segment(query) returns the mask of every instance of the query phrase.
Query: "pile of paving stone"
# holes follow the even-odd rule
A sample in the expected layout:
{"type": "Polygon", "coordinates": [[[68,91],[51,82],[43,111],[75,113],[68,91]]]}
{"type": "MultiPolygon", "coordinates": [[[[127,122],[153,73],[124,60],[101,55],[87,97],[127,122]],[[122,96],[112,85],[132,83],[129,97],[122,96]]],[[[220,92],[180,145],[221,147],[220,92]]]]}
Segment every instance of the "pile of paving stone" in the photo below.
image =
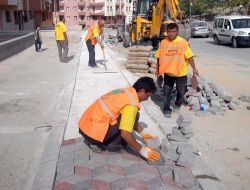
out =
{"type": "Polygon", "coordinates": [[[148,70],[149,73],[155,74],[156,70],[157,63],[157,59],[152,57],[151,56],[148,60],[149,69],[148,70]]]}
{"type": "Polygon", "coordinates": [[[195,90],[191,87],[191,83],[190,81],[191,77],[189,75],[188,80],[189,78],[187,97],[187,102],[190,107],[190,110],[196,111],[195,115],[198,116],[209,116],[210,114],[217,115],[224,115],[225,111],[230,110],[234,110],[240,108],[240,101],[234,98],[233,97],[224,87],[216,83],[209,81],[207,78],[201,77],[198,78],[198,86],[196,90],[195,90]]]}
{"type": "Polygon", "coordinates": [[[126,68],[130,71],[134,73],[148,73],[149,66],[147,61],[150,55],[150,51],[152,50],[152,46],[133,46],[129,48],[128,58],[126,68]]]}
{"type": "Polygon", "coordinates": [[[191,138],[194,134],[192,127],[191,129],[192,116],[187,113],[181,113],[177,119],[177,123],[178,127],[173,127],[172,133],[160,143],[159,139],[157,138],[147,140],[146,143],[149,147],[153,147],[159,151],[161,155],[161,160],[153,164],[157,165],[160,172],[168,169],[169,176],[167,176],[171,179],[173,178],[175,182],[179,184],[182,183],[182,187],[189,189],[199,189],[199,183],[195,177],[193,176],[191,171],[188,171],[193,165],[195,163],[198,153],[194,149],[192,145],[187,143],[187,140],[191,138]],[[180,182],[179,176],[181,171],[181,175],[186,176],[184,181],[180,182]]]}

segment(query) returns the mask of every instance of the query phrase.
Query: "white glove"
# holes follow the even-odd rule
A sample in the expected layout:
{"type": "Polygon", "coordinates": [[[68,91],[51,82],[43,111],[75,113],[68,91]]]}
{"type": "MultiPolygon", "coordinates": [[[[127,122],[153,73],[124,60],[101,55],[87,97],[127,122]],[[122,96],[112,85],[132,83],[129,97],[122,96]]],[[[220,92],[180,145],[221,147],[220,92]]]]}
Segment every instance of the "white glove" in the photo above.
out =
{"type": "Polygon", "coordinates": [[[160,155],[159,153],[155,151],[150,148],[143,145],[142,146],[142,147],[140,151],[139,152],[143,157],[151,161],[152,162],[156,161],[160,159],[160,155]]]}

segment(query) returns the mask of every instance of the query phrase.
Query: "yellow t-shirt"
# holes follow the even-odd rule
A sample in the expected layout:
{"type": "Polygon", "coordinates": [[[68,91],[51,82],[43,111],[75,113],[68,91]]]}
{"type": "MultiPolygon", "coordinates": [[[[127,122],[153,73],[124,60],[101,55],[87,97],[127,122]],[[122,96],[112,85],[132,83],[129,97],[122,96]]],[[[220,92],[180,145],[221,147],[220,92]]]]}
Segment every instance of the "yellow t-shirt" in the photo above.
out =
{"type": "Polygon", "coordinates": [[[92,29],[93,37],[99,37],[102,30],[100,27],[94,27],[93,31],[92,29]]]}
{"type": "MultiPolygon", "coordinates": [[[[179,77],[187,75],[189,70],[188,69],[189,64],[187,60],[192,57],[194,56],[189,46],[188,46],[185,51],[184,53],[185,57],[186,60],[181,69],[179,75],[179,77]]],[[[160,46],[157,51],[155,53],[155,57],[158,58],[159,58],[160,54],[160,46]]],[[[174,41],[173,39],[173,43],[178,42],[183,39],[184,38],[182,38],[178,36],[177,37],[174,41]]],[[[169,74],[168,74],[168,75],[172,76],[169,74]]]]}
{"type": "Polygon", "coordinates": [[[64,35],[64,34],[62,33],[67,32],[67,28],[65,24],[64,23],[60,21],[61,22],[58,22],[55,26],[55,31],[54,29],[55,33],[55,39],[57,40],[61,40],[59,41],[65,40],[64,35]]]}
{"type": "Polygon", "coordinates": [[[136,117],[138,111],[138,107],[131,105],[127,105],[120,111],[121,115],[121,119],[119,127],[120,130],[123,130],[128,132],[132,132],[133,130],[134,125],[136,117]]]}

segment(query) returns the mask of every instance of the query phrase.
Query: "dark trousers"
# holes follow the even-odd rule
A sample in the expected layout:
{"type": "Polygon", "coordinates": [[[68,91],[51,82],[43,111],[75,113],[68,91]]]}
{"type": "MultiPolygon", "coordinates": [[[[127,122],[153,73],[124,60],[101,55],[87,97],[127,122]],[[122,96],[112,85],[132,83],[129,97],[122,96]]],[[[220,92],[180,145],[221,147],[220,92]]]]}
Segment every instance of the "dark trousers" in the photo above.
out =
{"type": "MultiPolygon", "coordinates": [[[[119,129],[120,122],[121,118],[121,116],[119,116],[115,125],[110,125],[108,130],[105,136],[103,143],[100,142],[88,136],[82,132],[79,128],[79,132],[85,139],[89,144],[93,144],[102,146],[119,145],[125,146],[126,144],[126,143],[121,137],[121,133],[119,129]]],[[[137,113],[135,121],[133,128],[133,129],[137,128],[138,123],[140,114],[138,113],[137,113]]]]}
{"type": "Polygon", "coordinates": [[[89,41],[88,39],[86,43],[89,53],[89,59],[88,66],[93,67],[97,66],[95,60],[95,47],[96,46],[92,45],[90,38],[89,41]]]}
{"type": "Polygon", "coordinates": [[[187,82],[187,76],[175,77],[170,76],[166,74],[164,74],[164,110],[170,110],[171,100],[171,93],[175,83],[176,83],[177,97],[175,103],[177,106],[181,106],[183,102],[185,93],[186,92],[187,82]]]}
{"type": "Polygon", "coordinates": [[[38,50],[42,49],[41,48],[41,41],[39,40],[35,40],[35,49],[38,53],[38,50]]]}
{"type": "Polygon", "coordinates": [[[67,57],[69,49],[68,44],[68,42],[66,42],[63,40],[59,40],[55,41],[57,42],[58,53],[60,61],[63,62],[67,62],[67,57]]]}

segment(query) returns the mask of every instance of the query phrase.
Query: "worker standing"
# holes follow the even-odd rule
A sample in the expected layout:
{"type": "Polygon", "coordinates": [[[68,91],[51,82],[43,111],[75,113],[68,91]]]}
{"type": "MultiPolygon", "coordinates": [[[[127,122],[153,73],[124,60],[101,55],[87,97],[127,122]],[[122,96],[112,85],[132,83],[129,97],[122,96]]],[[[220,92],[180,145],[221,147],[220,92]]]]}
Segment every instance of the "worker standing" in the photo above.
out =
{"type": "Polygon", "coordinates": [[[161,41],[160,46],[156,53],[157,63],[156,75],[158,76],[164,74],[164,105],[163,112],[166,117],[171,117],[172,110],[170,106],[171,104],[171,93],[174,85],[176,82],[177,97],[175,102],[175,106],[174,108],[178,110],[181,106],[183,102],[187,84],[187,79],[188,69],[189,63],[191,66],[193,71],[193,75],[198,76],[198,71],[196,68],[195,63],[193,57],[194,56],[191,50],[187,41],[179,36],[179,29],[177,23],[170,23],[167,27],[167,37],[161,41]]]}
{"type": "Polygon", "coordinates": [[[97,24],[94,25],[89,28],[87,33],[85,37],[85,41],[89,52],[89,60],[88,65],[91,67],[97,67],[97,65],[95,61],[95,46],[97,43],[102,47],[100,48],[104,49],[104,45],[102,41],[101,40],[101,35],[103,31],[103,27],[105,22],[101,20],[99,20],[97,24]]]}
{"type": "Polygon", "coordinates": [[[54,33],[55,31],[55,38],[57,43],[58,51],[60,62],[67,63],[67,57],[69,48],[68,47],[67,26],[66,28],[65,22],[65,18],[64,17],[60,17],[59,20],[60,20],[55,26],[54,33]],[[63,53],[62,51],[63,48],[63,53]]]}
{"type": "Polygon", "coordinates": [[[153,136],[145,132],[138,122],[139,118],[139,110],[141,106],[139,102],[145,101],[156,91],[156,87],[154,83],[152,78],[146,77],[142,77],[137,80],[134,85],[126,88],[121,89],[117,89],[105,94],[99,98],[91,105],[87,109],[83,114],[78,124],[80,134],[82,134],[90,148],[93,151],[99,152],[105,149],[111,151],[118,151],[127,144],[137,151],[145,158],[149,160],[154,161],[160,159],[160,154],[152,149],[144,145],[142,145],[136,141],[132,134],[133,130],[137,131],[141,136],[145,139],[153,138],[153,136]]]}

